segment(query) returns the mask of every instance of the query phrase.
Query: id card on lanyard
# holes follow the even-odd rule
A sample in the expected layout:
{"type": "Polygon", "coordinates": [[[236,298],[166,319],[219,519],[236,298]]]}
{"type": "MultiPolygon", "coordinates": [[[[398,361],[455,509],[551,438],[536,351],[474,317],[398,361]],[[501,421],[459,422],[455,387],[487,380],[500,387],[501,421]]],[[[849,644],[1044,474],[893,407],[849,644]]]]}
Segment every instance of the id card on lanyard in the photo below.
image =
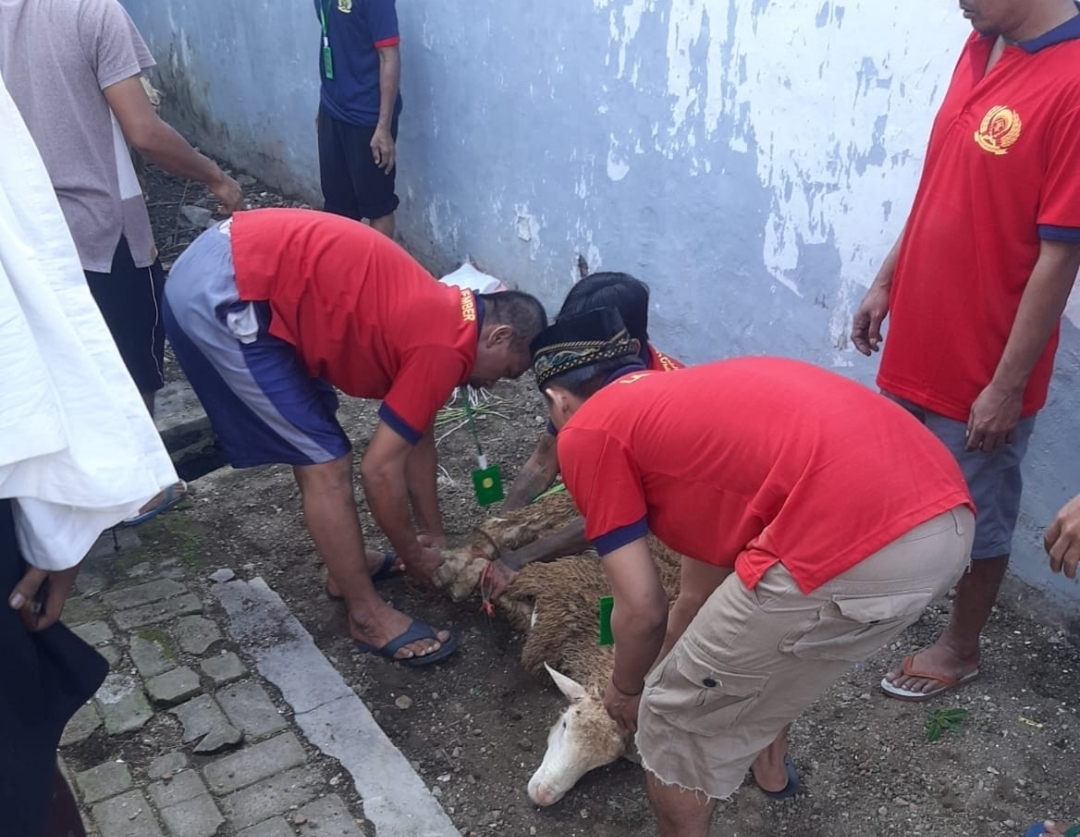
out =
{"type": "Polygon", "coordinates": [[[326,17],[328,6],[334,0],[325,0],[325,2],[320,2],[320,16],[322,31],[322,60],[324,77],[329,80],[334,79],[332,53],[328,38],[328,30],[326,17]]]}

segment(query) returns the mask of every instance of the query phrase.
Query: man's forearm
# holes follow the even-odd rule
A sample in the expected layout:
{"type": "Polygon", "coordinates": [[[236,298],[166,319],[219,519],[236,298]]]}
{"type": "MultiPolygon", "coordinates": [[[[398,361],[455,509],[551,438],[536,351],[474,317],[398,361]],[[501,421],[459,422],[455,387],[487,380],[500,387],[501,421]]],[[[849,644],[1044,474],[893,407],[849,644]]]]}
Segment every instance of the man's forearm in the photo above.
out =
{"type": "Polygon", "coordinates": [[[1016,394],[1023,393],[1032,372],[1061,318],[1080,267],[1080,245],[1060,242],[1043,242],[1042,252],[1024,292],[1005,348],[991,382],[1002,390],[1016,394]]]}
{"type": "Polygon", "coordinates": [[[906,223],[898,238],[891,249],[883,263],[874,281],[874,284],[887,289],[891,287],[899,255],[906,231],[906,223]]]}
{"type": "Polygon", "coordinates": [[[417,530],[421,533],[441,537],[444,533],[439,506],[437,490],[437,455],[432,428],[429,429],[412,451],[406,462],[406,481],[417,530]]]}
{"type": "Polygon", "coordinates": [[[519,570],[532,562],[549,562],[566,556],[579,554],[589,548],[590,544],[585,536],[585,521],[580,517],[555,534],[541,538],[515,551],[503,561],[512,570],[519,570]]]}
{"type": "Polygon", "coordinates": [[[559,473],[556,445],[556,438],[545,430],[538,442],[536,448],[524,465],[508,491],[502,507],[505,512],[524,507],[537,498],[553,484],[559,473]]]}
{"type": "Polygon", "coordinates": [[[657,610],[637,612],[616,606],[612,614],[612,631],[616,644],[615,664],[612,677],[615,687],[625,694],[634,695],[642,690],[645,678],[655,663],[664,641],[668,614],[666,605],[657,610]]]}
{"type": "Polygon", "coordinates": [[[400,84],[400,56],[398,46],[378,49],[379,61],[379,78],[380,100],[378,123],[379,127],[389,130],[391,125],[400,84]]]}
{"type": "Polygon", "coordinates": [[[197,151],[173,128],[161,120],[156,120],[143,137],[132,143],[144,157],[162,169],[175,176],[211,185],[221,182],[226,177],[216,163],[197,151]]]}

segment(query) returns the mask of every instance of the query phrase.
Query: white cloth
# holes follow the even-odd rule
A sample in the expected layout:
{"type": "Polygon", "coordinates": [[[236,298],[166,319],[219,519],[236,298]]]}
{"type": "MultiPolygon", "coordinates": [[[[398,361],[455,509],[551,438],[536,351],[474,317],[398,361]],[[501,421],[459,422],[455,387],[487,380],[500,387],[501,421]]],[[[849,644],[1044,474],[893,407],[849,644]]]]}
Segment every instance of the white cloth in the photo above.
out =
{"type": "Polygon", "coordinates": [[[0,498],[13,498],[20,549],[28,562],[45,570],[65,569],[79,563],[101,532],[133,514],[162,488],[177,480],[175,470],[87,287],[77,252],[40,156],[11,97],[0,78],[0,125],[3,129],[3,151],[0,155],[0,498]]]}

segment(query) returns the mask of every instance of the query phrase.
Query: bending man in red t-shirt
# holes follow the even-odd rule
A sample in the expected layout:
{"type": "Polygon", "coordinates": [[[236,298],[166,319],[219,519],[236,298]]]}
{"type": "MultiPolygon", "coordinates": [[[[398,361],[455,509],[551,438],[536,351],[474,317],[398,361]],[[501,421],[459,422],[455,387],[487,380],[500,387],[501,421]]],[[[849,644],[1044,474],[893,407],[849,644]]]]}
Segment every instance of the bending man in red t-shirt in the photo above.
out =
{"type": "Polygon", "coordinates": [[[351,219],[307,210],[266,209],[241,213],[203,233],[175,263],[166,286],[163,319],[175,354],[201,401],[234,468],[279,463],[292,465],[302,496],[306,525],[329,570],[331,585],[348,603],[351,633],[359,650],[415,666],[443,659],[457,647],[457,638],[397,612],[376,594],[370,573],[379,569],[379,555],[367,558],[353,494],[351,444],[334,416],[338,405],[334,387],[351,396],[382,400],[378,422],[358,469],[371,513],[410,573],[425,580],[442,559],[435,547],[446,545],[436,491],[436,452],[431,430],[434,417],[458,385],[491,386],[501,378],[516,378],[530,367],[529,342],[546,324],[546,314],[537,299],[513,290],[490,296],[440,284],[392,240],[351,219]]]}
{"type": "Polygon", "coordinates": [[[797,791],[799,777],[786,753],[786,726],[852,666],[897,636],[958,580],[968,564],[974,520],[963,476],[946,449],[908,412],[858,384],[803,362],[763,357],[717,362],[666,375],[644,370],[616,311],[608,309],[557,322],[533,341],[534,371],[558,431],[558,456],[566,486],[586,519],[586,534],[598,550],[614,596],[615,661],[604,704],[623,730],[634,732],[662,837],[704,837],[714,803],[737,790],[750,767],[760,788],[780,797],[797,791]],[[684,558],[680,595],[671,612],[645,537],[649,530],[684,558]],[[889,481],[867,479],[868,461],[890,475],[889,481]]]}
{"type": "Polygon", "coordinates": [[[906,657],[888,672],[881,685],[887,695],[920,702],[979,676],[980,638],[1007,567],[1021,500],[1021,466],[1038,412],[1046,402],[1062,314],[1080,264],[1080,15],[1073,0],[970,0],[963,7],[975,30],[964,47],[930,137],[922,178],[905,228],[854,316],[852,341],[867,356],[880,347],[882,322],[892,313],[878,378],[880,389],[919,417],[952,451],[967,479],[978,512],[972,571],[959,583],[948,627],[933,645],[906,657]]]}
{"type": "MultiPolygon", "coordinates": [[[[658,371],[673,371],[684,368],[684,364],[656,350],[648,341],[649,288],[645,283],[628,274],[615,272],[602,272],[589,275],[573,286],[565,299],[557,319],[568,317],[599,308],[610,307],[618,311],[635,345],[635,350],[646,369],[658,371]]],[[[584,520],[579,518],[558,532],[503,555],[492,563],[485,581],[487,595],[494,601],[499,598],[520,570],[531,563],[550,561],[584,551],[589,545],[584,533],[584,520]]],[[[532,502],[554,484],[559,474],[559,466],[556,451],[556,428],[549,421],[534,450],[509,490],[502,507],[506,511],[522,508],[532,502]]]]}

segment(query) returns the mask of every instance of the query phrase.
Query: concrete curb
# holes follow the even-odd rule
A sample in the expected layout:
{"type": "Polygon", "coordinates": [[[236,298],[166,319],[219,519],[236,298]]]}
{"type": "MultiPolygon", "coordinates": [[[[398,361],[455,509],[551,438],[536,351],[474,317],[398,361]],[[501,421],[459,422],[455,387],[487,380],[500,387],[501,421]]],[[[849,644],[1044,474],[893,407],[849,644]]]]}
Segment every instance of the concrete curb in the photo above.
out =
{"type": "Polygon", "coordinates": [[[363,802],[365,817],[375,825],[379,837],[461,837],[456,828],[401,752],[388,739],[365,706],[315,644],[313,640],[277,594],[259,577],[249,582],[236,580],[211,588],[228,615],[228,634],[252,657],[260,674],[275,685],[295,712],[295,720],[311,744],[338,761],[348,771],[363,802]]]}

